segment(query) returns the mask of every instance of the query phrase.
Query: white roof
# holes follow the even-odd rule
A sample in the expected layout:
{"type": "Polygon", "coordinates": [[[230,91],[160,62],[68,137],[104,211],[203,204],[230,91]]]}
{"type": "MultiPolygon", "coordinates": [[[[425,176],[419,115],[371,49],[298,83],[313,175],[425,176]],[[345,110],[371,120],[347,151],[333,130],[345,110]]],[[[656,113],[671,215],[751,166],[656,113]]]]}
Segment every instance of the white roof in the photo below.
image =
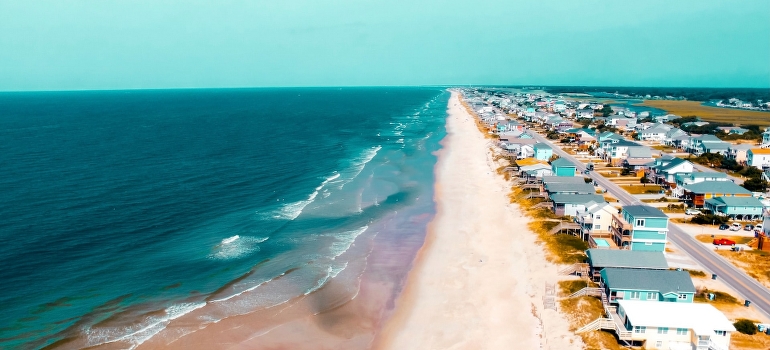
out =
{"type": "Polygon", "coordinates": [[[670,302],[641,301],[631,300],[618,300],[619,305],[623,308],[628,318],[633,326],[681,328],[693,329],[696,333],[716,330],[731,331],[735,331],[733,324],[719,311],[710,304],[700,303],[670,302]]]}

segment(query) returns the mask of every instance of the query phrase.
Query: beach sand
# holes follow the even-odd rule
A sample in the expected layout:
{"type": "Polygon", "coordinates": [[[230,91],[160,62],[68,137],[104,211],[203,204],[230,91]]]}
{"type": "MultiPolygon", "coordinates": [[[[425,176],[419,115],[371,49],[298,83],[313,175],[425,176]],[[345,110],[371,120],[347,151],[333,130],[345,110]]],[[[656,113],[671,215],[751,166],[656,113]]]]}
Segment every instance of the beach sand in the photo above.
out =
{"type": "Polygon", "coordinates": [[[461,105],[458,93],[453,92],[448,105],[447,135],[436,168],[436,191],[437,215],[430,225],[428,236],[414,263],[403,292],[397,301],[394,313],[375,340],[375,349],[582,349],[583,342],[569,330],[567,321],[557,312],[551,309],[543,310],[545,283],[556,283],[559,279],[556,266],[546,262],[542,248],[536,243],[534,234],[527,228],[528,218],[523,216],[517,206],[510,204],[507,196],[510,186],[494,170],[498,167],[491,158],[489,141],[479,132],[473,119],[461,105]]]}

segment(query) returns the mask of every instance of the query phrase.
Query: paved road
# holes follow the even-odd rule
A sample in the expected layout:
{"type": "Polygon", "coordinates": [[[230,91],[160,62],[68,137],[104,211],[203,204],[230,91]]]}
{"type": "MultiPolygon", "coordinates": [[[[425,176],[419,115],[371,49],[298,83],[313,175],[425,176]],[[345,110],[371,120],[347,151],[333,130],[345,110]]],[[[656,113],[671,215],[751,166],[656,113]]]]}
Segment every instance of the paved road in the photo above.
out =
{"type": "MultiPolygon", "coordinates": [[[[751,301],[753,305],[770,318],[770,291],[720,256],[705,247],[693,237],[674,224],[669,224],[668,239],[710,272],[717,274],[720,279],[731,288],[738,292],[740,296],[751,301]]],[[[635,205],[644,204],[621,188],[597,173],[592,172],[588,175],[598,184],[604,188],[625,205],[635,205]]],[[[557,155],[574,163],[580,173],[585,169],[585,165],[542,136],[532,131],[528,131],[537,141],[549,144],[557,155]]]]}

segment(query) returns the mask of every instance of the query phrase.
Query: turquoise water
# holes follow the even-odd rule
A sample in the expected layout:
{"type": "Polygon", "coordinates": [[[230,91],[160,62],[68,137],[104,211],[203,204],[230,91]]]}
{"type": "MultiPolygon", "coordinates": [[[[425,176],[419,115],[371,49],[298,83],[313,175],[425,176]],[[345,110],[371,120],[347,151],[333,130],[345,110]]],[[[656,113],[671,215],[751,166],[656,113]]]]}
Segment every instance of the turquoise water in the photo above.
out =
{"type": "Polygon", "coordinates": [[[203,323],[247,313],[314,292],[333,279],[349,282],[350,295],[355,295],[356,281],[363,273],[387,275],[396,282],[392,292],[396,294],[433,213],[432,193],[434,154],[443,135],[448,91],[428,88],[348,89],[265,89],[20,93],[0,93],[0,187],[0,235],[4,248],[0,253],[0,311],[0,348],[38,347],[52,344],[66,348],[120,342],[136,345],[162,331],[169,321],[197,309],[203,323]]]}
{"type": "Polygon", "coordinates": [[[610,247],[610,244],[604,239],[595,239],[595,241],[598,247],[602,248],[603,247],[610,247]]]}

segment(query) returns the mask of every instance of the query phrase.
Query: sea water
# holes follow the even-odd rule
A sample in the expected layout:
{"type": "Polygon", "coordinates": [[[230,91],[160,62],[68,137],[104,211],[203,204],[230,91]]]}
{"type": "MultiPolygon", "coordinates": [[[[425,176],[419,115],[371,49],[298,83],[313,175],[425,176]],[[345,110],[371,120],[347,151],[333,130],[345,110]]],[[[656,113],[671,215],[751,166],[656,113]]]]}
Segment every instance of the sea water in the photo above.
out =
{"type": "Polygon", "coordinates": [[[448,92],[438,88],[349,88],[341,89],[253,89],[0,93],[0,242],[0,348],[55,346],[78,347],[117,342],[138,345],[162,331],[171,321],[194,312],[202,324],[284,303],[299,296],[313,293],[333,279],[346,280],[354,298],[357,278],[364,272],[384,274],[382,266],[365,268],[372,250],[410,247],[400,259],[410,259],[423,240],[427,221],[433,213],[432,191],[434,154],[443,135],[448,92]]]}

